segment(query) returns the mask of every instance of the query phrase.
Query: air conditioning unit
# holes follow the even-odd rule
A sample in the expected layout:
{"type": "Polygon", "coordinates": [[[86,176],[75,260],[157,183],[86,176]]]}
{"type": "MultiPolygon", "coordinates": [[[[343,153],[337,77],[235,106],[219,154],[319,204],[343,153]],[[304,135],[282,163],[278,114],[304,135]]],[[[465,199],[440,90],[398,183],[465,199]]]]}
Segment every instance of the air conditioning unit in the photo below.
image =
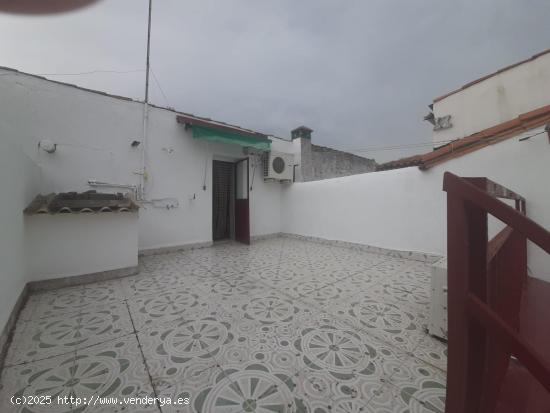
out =
{"type": "Polygon", "coordinates": [[[269,152],[265,153],[263,161],[264,171],[264,181],[270,181],[293,182],[293,177],[294,159],[293,154],[276,152],[269,152]]]}

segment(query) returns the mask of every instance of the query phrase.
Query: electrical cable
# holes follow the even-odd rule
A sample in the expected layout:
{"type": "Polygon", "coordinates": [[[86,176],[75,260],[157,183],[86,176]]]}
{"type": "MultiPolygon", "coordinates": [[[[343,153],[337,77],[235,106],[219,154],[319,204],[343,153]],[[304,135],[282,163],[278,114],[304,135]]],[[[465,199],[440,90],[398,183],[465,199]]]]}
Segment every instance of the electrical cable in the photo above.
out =
{"type": "Polygon", "coordinates": [[[539,135],[546,133],[548,132],[545,130],[540,132],[529,136],[523,137],[517,140],[521,142],[536,136],[539,135]]]}
{"type": "MultiPolygon", "coordinates": [[[[29,73],[30,75],[39,76],[73,76],[93,74],[100,73],[126,74],[128,73],[143,72],[145,69],[138,69],[134,70],[123,71],[109,70],[96,70],[84,72],[70,73],[29,73]]],[[[1,73],[0,76],[4,76],[8,75],[19,74],[23,72],[10,72],[8,73],[1,73]]],[[[22,73],[25,74],[27,73],[22,73]]]]}
{"type": "MultiPolygon", "coordinates": [[[[351,152],[359,152],[376,151],[391,150],[412,148],[419,147],[448,144],[458,140],[459,139],[453,139],[449,140],[418,142],[407,144],[398,144],[390,146],[372,147],[368,148],[348,149],[344,149],[344,151],[351,152]]],[[[533,137],[543,134],[547,132],[546,130],[527,136],[517,139],[520,141],[524,141],[533,137]]]]}
{"type": "Polygon", "coordinates": [[[170,106],[170,104],[166,95],[153,69],[152,68],[150,69],[153,76],[153,78],[161,93],[165,101],[167,106],[170,106]]]}
{"type": "Polygon", "coordinates": [[[252,178],[250,183],[250,187],[249,190],[252,191],[253,189],[254,180],[257,164],[258,166],[258,162],[256,161],[253,166],[252,174],[252,178]]]}

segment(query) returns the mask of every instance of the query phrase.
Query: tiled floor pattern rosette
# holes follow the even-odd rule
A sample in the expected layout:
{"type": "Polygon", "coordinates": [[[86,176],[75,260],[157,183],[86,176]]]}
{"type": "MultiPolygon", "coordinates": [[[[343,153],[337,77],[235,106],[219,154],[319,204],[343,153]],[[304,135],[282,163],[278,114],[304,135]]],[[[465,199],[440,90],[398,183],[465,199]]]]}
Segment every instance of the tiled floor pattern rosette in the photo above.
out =
{"type": "Polygon", "coordinates": [[[208,248],[144,257],[140,261],[140,274],[121,279],[38,293],[31,296],[20,316],[1,376],[0,412],[39,412],[281,412],[443,412],[445,399],[446,346],[425,333],[429,301],[430,267],[421,262],[289,238],[273,238],[255,242],[251,247],[234,243],[224,243],[208,248]],[[187,406],[156,403],[145,405],[95,406],[75,403],[43,405],[14,405],[9,401],[14,396],[70,396],[90,399],[101,397],[130,397],[189,398],[187,406]]]}

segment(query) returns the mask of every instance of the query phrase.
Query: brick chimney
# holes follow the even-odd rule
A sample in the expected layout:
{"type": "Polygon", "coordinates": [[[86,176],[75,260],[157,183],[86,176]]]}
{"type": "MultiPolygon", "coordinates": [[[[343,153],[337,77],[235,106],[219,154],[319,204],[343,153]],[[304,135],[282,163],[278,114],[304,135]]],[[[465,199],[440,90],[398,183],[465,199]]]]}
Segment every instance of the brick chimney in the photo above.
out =
{"type": "Polygon", "coordinates": [[[291,136],[293,143],[297,138],[300,146],[300,158],[299,169],[296,173],[295,178],[298,182],[308,181],[313,179],[313,168],[311,135],[313,130],[305,126],[300,126],[291,131],[291,136]]]}
{"type": "Polygon", "coordinates": [[[299,138],[305,138],[311,140],[311,135],[313,131],[313,130],[305,126],[300,126],[291,131],[291,136],[292,140],[299,138]]]}

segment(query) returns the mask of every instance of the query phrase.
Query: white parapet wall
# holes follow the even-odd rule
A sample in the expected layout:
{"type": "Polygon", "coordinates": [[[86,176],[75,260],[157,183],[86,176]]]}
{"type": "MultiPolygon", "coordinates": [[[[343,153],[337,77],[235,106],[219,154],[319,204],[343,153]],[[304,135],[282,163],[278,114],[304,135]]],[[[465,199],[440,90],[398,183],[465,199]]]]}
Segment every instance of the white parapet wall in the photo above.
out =
{"type": "MultiPolygon", "coordinates": [[[[550,145],[546,135],[540,135],[522,142],[516,137],[451,160],[423,171],[413,167],[296,184],[290,186],[283,191],[282,204],[282,220],[283,232],[315,237],[365,244],[377,247],[442,255],[446,255],[446,193],[442,191],[444,171],[449,171],[464,177],[486,177],[512,190],[526,198],[528,216],[544,227],[550,228],[550,193],[547,186],[547,181],[550,174],[550,145]]],[[[533,276],[550,281],[550,260],[547,254],[531,243],[528,247],[529,268],[533,276]]],[[[489,224],[490,235],[494,235],[503,224],[491,218],[489,224]]],[[[528,135],[540,132],[543,128],[524,132],[528,135]]]]}
{"type": "Polygon", "coordinates": [[[9,136],[0,132],[0,359],[3,343],[6,337],[2,333],[15,307],[27,281],[26,248],[23,210],[37,193],[40,177],[39,168],[25,155],[17,143],[12,141],[9,136]]]}
{"type": "Polygon", "coordinates": [[[25,224],[28,247],[27,254],[29,281],[37,281],[98,273],[135,267],[138,265],[138,212],[104,212],[102,213],[78,214],[34,215],[25,217],[25,224]]]}

